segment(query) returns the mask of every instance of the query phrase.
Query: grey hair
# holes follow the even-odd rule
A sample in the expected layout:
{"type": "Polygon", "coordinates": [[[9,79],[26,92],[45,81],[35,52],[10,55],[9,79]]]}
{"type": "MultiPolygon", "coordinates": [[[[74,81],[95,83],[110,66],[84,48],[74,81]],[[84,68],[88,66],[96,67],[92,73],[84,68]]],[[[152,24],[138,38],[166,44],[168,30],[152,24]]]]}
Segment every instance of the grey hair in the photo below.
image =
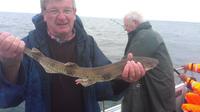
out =
{"type": "Polygon", "coordinates": [[[132,11],[130,12],[126,15],[125,16],[127,19],[132,21],[133,20],[134,20],[140,23],[144,22],[143,18],[141,14],[135,11],[132,11]]]}
{"type": "MultiPolygon", "coordinates": [[[[52,0],[40,0],[41,12],[45,11],[46,9],[46,4],[50,1],[52,0]]],[[[76,9],[76,5],[75,0],[72,0],[73,4],[72,3],[73,7],[74,8],[76,9]]],[[[64,1],[62,0],[54,0],[57,1],[64,1]]]]}

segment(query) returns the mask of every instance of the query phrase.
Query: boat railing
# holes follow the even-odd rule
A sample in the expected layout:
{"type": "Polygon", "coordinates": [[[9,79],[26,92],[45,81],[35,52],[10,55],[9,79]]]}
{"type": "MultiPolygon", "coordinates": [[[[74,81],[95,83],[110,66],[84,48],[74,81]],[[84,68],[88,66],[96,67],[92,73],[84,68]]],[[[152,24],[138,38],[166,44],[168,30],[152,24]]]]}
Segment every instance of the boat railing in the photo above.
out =
{"type": "MultiPolygon", "coordinates": [[[[188,90],[184,83],[181,83],[175,86],[176,103],[176,108],[177,112],[182,112],[181,109],[181,105],[184,101],[184,96],[185,94],[188,90]]],[[[117,104],[119,105],[116,105],[107,109],[104,109],[100,112],[121,112],[121,104],[117,104]]],[[[103,105],[105,104],[103,103],[102,103],[103,105]]]]}

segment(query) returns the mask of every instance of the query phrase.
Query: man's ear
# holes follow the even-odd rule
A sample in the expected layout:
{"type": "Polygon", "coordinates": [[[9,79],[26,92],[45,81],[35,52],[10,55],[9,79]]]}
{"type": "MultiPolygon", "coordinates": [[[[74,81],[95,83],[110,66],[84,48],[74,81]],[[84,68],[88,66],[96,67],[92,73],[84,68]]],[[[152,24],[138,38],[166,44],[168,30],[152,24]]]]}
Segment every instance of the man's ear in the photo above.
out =
{"type": "Polygon", "coordinates": [[[135,20],[134,21],[137,27],[140,23],[138,22],[140,21],[135,20]]]}
{"type": "Polygon", "coordinates": [[[75,8],[73,8],[73,12],[75,16],[76,15],[77,9],[75,8]]]}

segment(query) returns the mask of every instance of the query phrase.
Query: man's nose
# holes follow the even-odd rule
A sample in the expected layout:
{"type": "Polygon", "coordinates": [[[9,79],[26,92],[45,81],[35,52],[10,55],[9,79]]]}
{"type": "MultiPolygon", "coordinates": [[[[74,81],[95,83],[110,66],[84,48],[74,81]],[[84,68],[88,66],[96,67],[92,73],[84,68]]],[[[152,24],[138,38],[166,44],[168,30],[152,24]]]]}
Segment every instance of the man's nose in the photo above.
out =
{"type": "Polygon", "coordinates": [[[59,19],[65,19],[66,18],[66,14],[64,12],[60,12],[57,17],[59,19]]]}

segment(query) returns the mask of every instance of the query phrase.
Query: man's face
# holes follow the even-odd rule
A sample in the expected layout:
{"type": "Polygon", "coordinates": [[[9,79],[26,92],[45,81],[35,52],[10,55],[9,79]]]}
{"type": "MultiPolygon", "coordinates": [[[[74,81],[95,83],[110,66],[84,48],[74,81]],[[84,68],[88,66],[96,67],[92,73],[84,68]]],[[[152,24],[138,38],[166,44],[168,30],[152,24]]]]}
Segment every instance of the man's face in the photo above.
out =
{"type": "Polygon", "coordinates": [[[50,0],[46,5],[46,9],[43,14],[44,16],[44,21],[46,21],[48,27],[48,31],[51,35],[58,36],[66,35],[72,33],[73,28],[74,26],[74,22],[76,18],[76,10],[73,6],[73,4],[72,0],[60,0],[58,1],[54,0],[50,0]]]}
{"type": "Polygon", "coordinates": [[[132,20],[132,21],[126,17],[124,19],[124,29],[128,32],[130,32],[136,29],[137,25],[136,27],[136,22],[132,20]]]}

